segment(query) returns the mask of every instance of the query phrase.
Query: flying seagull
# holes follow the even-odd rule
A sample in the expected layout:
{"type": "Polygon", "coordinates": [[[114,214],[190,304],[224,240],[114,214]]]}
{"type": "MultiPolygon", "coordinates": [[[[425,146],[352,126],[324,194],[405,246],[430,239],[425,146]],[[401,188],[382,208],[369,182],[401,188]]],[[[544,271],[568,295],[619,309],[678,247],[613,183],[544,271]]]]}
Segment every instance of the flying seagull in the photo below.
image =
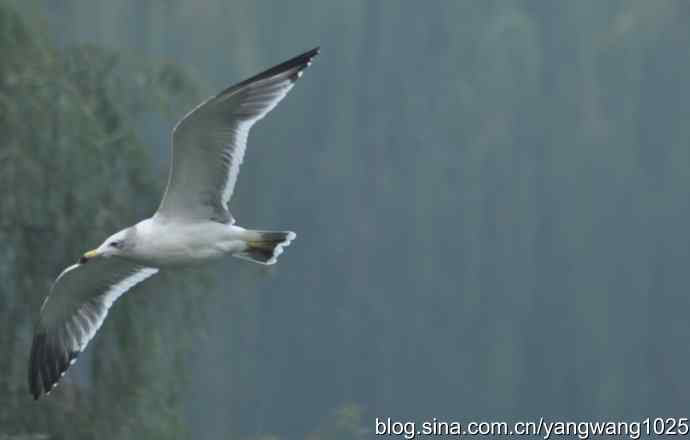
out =
{"type": "Polygon", "coordinates": [[[57,278],[42,305],[35,329],[29,363],[28,379],[30,391],[35,399],[51,391],[100,328],[112,304],[124,293],[155,274],[162,268],[191,264],[228,254],[262,264],[273,265],[283,250],[296,236],[292,231],[261,231],[242,228],[236,224],[227,207],[236,182],[251,127],[273,109],[286,95],[320,50],[315,48],[229,88],[203,102],[182,118],[172,130],[171,163],[167,188],[156,214],[107,238],[97,249],[86,252],[77,263],[65,269],[57,278]]]}

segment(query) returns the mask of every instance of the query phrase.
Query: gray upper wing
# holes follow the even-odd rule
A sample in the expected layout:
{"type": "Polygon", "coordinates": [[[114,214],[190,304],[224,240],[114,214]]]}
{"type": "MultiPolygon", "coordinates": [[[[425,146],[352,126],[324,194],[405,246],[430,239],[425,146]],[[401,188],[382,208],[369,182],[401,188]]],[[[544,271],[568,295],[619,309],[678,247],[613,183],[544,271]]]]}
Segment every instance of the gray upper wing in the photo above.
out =
{"type": "Polygon", "coordinates": [[[261,119],[283,99],[320,49],[316,48],[289,60],[238,84],[229,88],[199,105],[184,117],[174,128],[172,138],[172,159],[167,188],[156,215],[163,218],[212,219],[221,222],[233,222],[226,204],[232,195],[244,154],[249,131],[255,122],[261,119]]]}

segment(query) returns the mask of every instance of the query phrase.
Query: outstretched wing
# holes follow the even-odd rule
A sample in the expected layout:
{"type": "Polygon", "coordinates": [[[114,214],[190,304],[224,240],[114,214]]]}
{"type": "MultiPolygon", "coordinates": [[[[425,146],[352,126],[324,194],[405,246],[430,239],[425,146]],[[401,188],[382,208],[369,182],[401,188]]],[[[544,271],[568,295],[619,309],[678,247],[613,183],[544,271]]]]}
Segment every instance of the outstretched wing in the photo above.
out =
{"type": "Polygon", "coordinates": [[[274,108],[286,95],[320,49],[315,48],[238,84],[229,88],[199,105],[184,117],[174,128],[172,138],[172,159],[167,188],[156,216],[167,218],[202,219],[210,219],[225,223],[234,222],[226,206],[232,194],[246,148],[247,137],[252,126],[274,108]]]}
{"type": "Polygon", "coordinates": [[[137,284],[157,273],[158,269],[138,265],[115,257],[94,259],[85,264],[75,264],[64,270],[54,282],[49,295],[43,303],[34,334],[29,364],[28,379],[31,394],[37,399],[44,393],[50,392],[94,336],[106,317],[110,306],[123,294],[137,284]]]}

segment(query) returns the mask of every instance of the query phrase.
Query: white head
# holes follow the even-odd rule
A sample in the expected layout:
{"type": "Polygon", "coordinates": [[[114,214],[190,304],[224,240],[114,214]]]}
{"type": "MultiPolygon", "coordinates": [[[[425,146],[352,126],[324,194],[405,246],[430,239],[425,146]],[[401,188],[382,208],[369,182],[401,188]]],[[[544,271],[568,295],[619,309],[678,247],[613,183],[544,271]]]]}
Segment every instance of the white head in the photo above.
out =
{"type": "Polygon", "coordinates": [[[79,262],[83,264],[94,258],[101,257],[108,257],[122,255],[126,255],[133,245],[134,228],[127,228],[114,234],[107,239],[96,249],[86,252],[81,258],[79,262]]]}

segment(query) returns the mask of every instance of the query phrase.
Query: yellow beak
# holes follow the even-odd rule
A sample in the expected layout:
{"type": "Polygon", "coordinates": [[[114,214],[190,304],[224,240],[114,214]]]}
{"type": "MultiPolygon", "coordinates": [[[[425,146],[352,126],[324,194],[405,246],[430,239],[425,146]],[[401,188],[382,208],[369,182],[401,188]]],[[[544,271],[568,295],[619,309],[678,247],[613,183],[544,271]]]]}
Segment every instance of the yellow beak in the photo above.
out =
{"type": "Polygon", "coordinates": [[[87,252],[82,256],[84,257],[88,259],[88,258],[92,258],[97,256],[98,255],[96,250],[91,250],[87,252]]]}

